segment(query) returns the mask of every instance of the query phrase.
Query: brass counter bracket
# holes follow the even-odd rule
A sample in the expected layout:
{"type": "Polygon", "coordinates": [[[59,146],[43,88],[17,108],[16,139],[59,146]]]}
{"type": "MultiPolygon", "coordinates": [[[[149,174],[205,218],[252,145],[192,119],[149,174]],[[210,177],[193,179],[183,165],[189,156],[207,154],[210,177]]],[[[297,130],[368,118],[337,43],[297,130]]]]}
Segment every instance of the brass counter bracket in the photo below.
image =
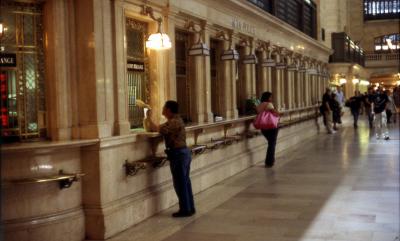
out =
{"type": "Polygon", "coordinates": [[[243,139],[242,135],[236,134],[237,135],[227,136],[226,135],[225,140],[228,140],[232,142],[231,144],[234,142],[239,142],[243,139]]]}
{"type": "Polygon", "coordinates": [[[59,170],[59,174],[58,175],[42,177],[29,178],[12,180],[7,180],[2,183],[2,186],[14,185],[29,184],[40,183],[53,182],[57,182],[59,183],[59,187],[60,189],[69,188],[73,183],[74,182],[79,181],[81,177],[85,176],[85,174],[83,173],[64,173],[63,170],[59,170]]]}
{"type": "Polygon", "coordinates": [[[207,145],[200,144],[196,144],[192,146],[191,145],[190,149],[192,153],[192,155],[199,155],[204,153],[207,149],[207,145]]]}
{"type": "Polygon", "coordinates": [[[252,138],[260,135],[260,132],[258,131],[249,131],[245,132],[245,134],[246,138],[252,138]]]}
{"type": "Polygon", "coordinates": [[[229,124],[225,124],[224,127],[224,138],[228,137],[227,136],[227,133],[229,128],[233,127],[233,123],[227,123],[229,124]]]}
{"type": "Polygon", "coordinates": [[[140,169],[146,169],[147,163],[143,162],[136,161],[132,162],[128,162],[128,160],[125,160],[124,169],[125,167],[125,172],[127,176],[133,176],[137,174],[140,169]]]}
{"type": "Polygon", "coordinates": [[[210,149],[214,150],[217,149],[221,147],[225,144],[225,141],[223,140],[213,140],[211,137],[211,145],[206,147],[208,148],[206,149],[210,149]]]}
{"type": "Polygon", "coordinates": [[[143,162],[150,163],[151,163],[152,167],[154,168],[158,168],[164,166],[165,164],[168,160],[169,159],[165,156],[158,156],[160,157],[154,156],[156,157],[151,157],[143,162]]]}
{"type": "Polygon", "coordinates": [[[203,128],[199,128],[201,129],[196,129],[194,132],[194,146],[198,145],[197,144],[198,139],[199,135],[205,132],[203,128]]]}

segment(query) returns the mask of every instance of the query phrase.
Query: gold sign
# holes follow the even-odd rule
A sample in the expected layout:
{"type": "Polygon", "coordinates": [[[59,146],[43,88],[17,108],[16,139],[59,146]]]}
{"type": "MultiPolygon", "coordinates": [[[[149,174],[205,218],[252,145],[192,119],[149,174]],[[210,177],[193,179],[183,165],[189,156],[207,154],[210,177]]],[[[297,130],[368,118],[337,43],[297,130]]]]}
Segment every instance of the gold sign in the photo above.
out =
{"type": "Polygon", "coordinates": [[[233,18],[232,23],[232,28],[240,31],[243,32],[250,34],[255,35],[255,26],[249,24],[245,22],[243,22],[236,18],[233,18]]]}

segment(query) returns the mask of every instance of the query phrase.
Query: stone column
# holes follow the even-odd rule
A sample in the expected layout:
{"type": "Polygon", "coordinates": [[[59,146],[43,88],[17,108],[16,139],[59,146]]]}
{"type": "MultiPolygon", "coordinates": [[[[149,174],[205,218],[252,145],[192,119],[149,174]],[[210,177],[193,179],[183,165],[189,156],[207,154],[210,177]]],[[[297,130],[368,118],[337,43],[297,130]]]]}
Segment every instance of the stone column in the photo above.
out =
{"type": "MultiPolygon", "coordinates": [[[[204,57],[205,73],[205,79],[204,83],[205,93],[204,91],[205,96],[204,105],[205,105],[204,110],[204,117],[205,115],[204,121],[207,122],[211,122],[213,121],[213,117],[211,99],[211,75],[210,56],[206,56],[204,57]]],[[[204,22],[204,37],[203,42],[207,44],[207,46],[210,46],[210,36],[208,28],[204,22]]]]}
{"type": "Polygon", "coordinates": [[[309,81],[308,76],[305,70],[304,69],[301,73],[303,82],[302,87],[303,99],[304,107],[308,107],[309,105],[309,98],[308,83],[309,81]]]}
{"type": "Polygon", "coordinates": [[[129,116],[128,109],[128,94],[126,74],[126,67],[125,63],[127,59],[126,55],[125,44],[125,15],[124,11],[120,2],[115,2],[113,25],[114,25],[115,57],[118,62],[123,64],[115,64],[115,75],[116,79],[114,83],[115,97],[115,124],[114,133],[119,135],[128,134],[130,130],[129,116]]]}
{"type": "MultiPolygon", "coordinates": [[[[252,64],[246,64],[240,63],[244,65],[243,66],[244,74],[243,72],[244,82],[244,90],[243,90],[245,93],[245,99],[248,99],[252,97],[255,92],[255,87],[253,93],[253,85],[254,87],[253,80],[255,79],[254,74],[255,76],[255,66],[252,64]]],[[[250,53],[250,47],[246,46],[244,49],[245,55],[249,55],[250,53]]]]}
{"type": "Polygon", "coordinates": [[[287,109],[292,109],[294,106],[294,98],[295,100],[294,91],[294,84],[295,72],[292,70],[288,70],[286,67],[285,72],[285,105],[287,109]]]}
{"type": "Polygon", "coordinates": [[[312,102],[312,75],[306,71],[305,76],[306,87],[307,99],[307,106],[311,106],[312,102]]]}
{"type": "MultiPolygon", "coordinates": [[[[285,91],[284,85],[285,87],[284,78],[284,67],[282,67],[276,66],[274,69],[274,75],[275,79],[274,80],[276,84],[275,83],[274,95],[275,97],[274,98],[276,103],[277,109],[283,109],[285,108],[284,101],[284,89],[285,91]]],[[[278,54],[277,53],[275,60],[275,61],[277,65],[282,62],[283,62],[283,56],[281,56],[278,54]]]]}
{"type": "MultiPolygon", "coordinates": [[[[223,71],[221,85],[221,89],[223,89],[222,96],[223,94],[222,103],[222,108],[221,112],[224,118],[229,119],[238,117],[238,111],[236,107],[237,106],[236,89],[236,66],[237,62],[234,60],[226,60],[222,61],[223,71]]],[[[225,50],[229,48],[229,42],[224,41],[223,48],[225,50]]]]}
{"type": "Polygon", "coordinates": [[[303,98],[305,98],[302,95],[303,82],[302,75],[298,69],[296,72],[295,70],[295,80],[296,88],[295,86],[296,94],[296,107],[299,108],[304,106],[303,98]]]}
{"type": "Polygon", "coordinates": [[[113,67],[114,57],[113,52],[111,8],[112,2],[104,0],[97,1],[91,0],[86,1],[75,1],[75,22],[84,24],[76,24],[76,65],[79,69],[77,75],[78,85],[77,92],[78,92],[80,136],[83,139],[88,139],[105,137],[113,135],[114,115],[114,96],[113,73],[113,67]]]}
{"type": "MultiPolygon", "coordinates": [[[[68,1],[64,0],[59,1],[51,0],[46,2],[44,10],[44,26],[46,38],[45,53],[45,59],[47,68],[45,72],[46,76],[47,110],[48,108],[48,124],[49,136],[53,141],[68,140],[72,138],[72,125],[78,126],[78,118],[76,102],[77,97],[76,92],[77,87],[76,78],[75,62],[73,58],[75,57],[74,31],[70,31],[74,29],[74,12],[68,10],[68,1]]],[[[79,139],[79,131],[75,137],[79,139]]]]}
{"type": "Polygon", "coordinates": [[[270,68],[268,67],[262,67],[262,61],[266,58],[266,54],[265,51],[262,51],[260,55],[258,57],[258,65],[259,67],[257,68],[259,79],[256,79],[256,85],[257,89],[256,94],[257,98],[260,98],[262,93],[269,90],[270,87],[269,82],[271,80],[269,74],[270,76],[270,68]]]}
{"type": "Polygon", "coordinates": [[[319,72],[316,76],[316,103],[321,100],[320,98],[321,86],[322,82],[321,80],[321,76],[319,72]]]}
{"type": "Polygon", "coordinates": [[[285,85],[284,80],[285,82],[284,69],[277,67],[275,68],[276,74],[276,84],[278,88],[276,92],[278,94],[274,95],[276,96],[276,102],[279,110],[280,109],[285,109],[284,98],[285,94],[284,93],[285,88],[284,87],[285,85]]]}
{"type": "MultiPolygon", "coordinates": [[[[192,85],[194,88],[192,93],[194,96],[194,102],[192,106],[194,114],[193,117],[194,122],[198,123],[202,123],[212,121],[213,119],[211,111],[211,98],[210,94],[211,90],[210,83],[210,57],[201,55],[202,56],[189,56],[192,58],[193,68],[194,73],[191,79],[192,85]]],[[[203,41],[207,39],[205,43],[209,45],[208,37],[203,40],[203,41]]],[[[195,40],[200,36],[195,36],[195,40]]]]}
{"type": "Polygon", "coordinates": [[[273,75],[273,68],[271,67],[266,67],[262,68],[265,69],[266,79],[266,90],[268,91],[272,91],[273,87],[273,80],[274,82],[273,75]]]}

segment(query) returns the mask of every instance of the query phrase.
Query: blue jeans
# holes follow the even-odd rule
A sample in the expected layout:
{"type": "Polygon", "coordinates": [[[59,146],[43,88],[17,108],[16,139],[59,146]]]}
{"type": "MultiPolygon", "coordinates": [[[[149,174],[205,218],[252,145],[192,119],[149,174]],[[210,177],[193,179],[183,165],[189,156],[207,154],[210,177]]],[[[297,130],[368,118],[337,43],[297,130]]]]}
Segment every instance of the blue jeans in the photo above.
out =
{"type": "Polygon", "coordinates": [[[185,148],[172,149],[167,151],[168,158],[170,161],[170,168],[173,180],[174,189],[178,197],[179,203],[179,211],[184,212],[191,212],[195,211],[191,182],[189,175],[190,173],[191,153],[189,149],[185,147],[185,148]]]}

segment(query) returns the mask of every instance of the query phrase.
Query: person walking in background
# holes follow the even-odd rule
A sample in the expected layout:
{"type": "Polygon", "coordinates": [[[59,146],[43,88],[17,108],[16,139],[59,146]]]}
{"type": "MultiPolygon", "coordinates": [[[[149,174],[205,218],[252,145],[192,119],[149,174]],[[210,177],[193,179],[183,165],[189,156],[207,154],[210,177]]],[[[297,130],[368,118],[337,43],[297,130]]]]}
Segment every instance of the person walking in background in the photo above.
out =
{"type": "Polygon", "coordinates": [[[337,101],[337,95],[334,93],[332,93],[331,96],[330,103],[329,101],[330,108],[332,111],[333,131],[334,130],[338,130],[337,125],[341,123],[341,110],[342,112],[339,101],[337,101]]]}
{"type": "Polygon", "coordinates": [[[383,92],[381,87],[378,87],[378,89],[376,93],[373,98],[372,107],[372,109],[374,117],[374,126],[376,133],[376,138],[378,139],[382,138],[386,140],[389,140],[389,133],[387,127],[387,121],[386,110],[388,102],[388,96],[383,92]]]}
{"type": "Polygon", "coordinates": [[[374,91],[373,87],[369,87],[368,89],[368,93],[365,95],[364,96],[363,101],[366,115],[367,115],[369,126],[371,129],[373,126],[373,115],[371,107],[373,100],[374,95],[374,91]]]}
{"type": "Polygon", "coordinates": [[[337,87],[337,92],[335,93],[336,95],[336,99],[339,104],[339,109],[340,115],[338,117],[338,123],[341,124],[342,124],[341,118],[343,109],[345,104],[345,97],[341,86],[337,87]]]}
{"type": "Polygon", "coordinates": [[[393,116],[393,122],[396,123],[396,119],[397,113],[396,107],[394,102],[394,98],[390,95],[390,91],[388,90],[386,90],[385,93],[388,97],[388,102],[386,110],[387,118],[387,123],[392,123],[391,119],[393,116]]]}
{"type": "Polygon", "coordinates": [[[400,86],[396,86],[393,90],[393,97],[394,103],[397,109],[400,109],[400,86]]]}
{"type": "Polygon", "coordinates": [[[191,153],[186,144],[186,134],[184,122],[178,114],[179,104],[175,101],[170,100],[165,103],[162,113],[167,119],[167,122],[159,126],[157,126],[151,119],[151,128],[159,131],[164,137],[166,149],[165,151],[170,162],[170,168],[173,181],[173,185],[179,201],[179,211],[172,214],[173,217],[185,217],[192,216],[195,212],[194,202],[190,177],[189,178],[191,159],[191,153]]]}
{"type": "Polygon", "coordinates": [[[331,97],[332,99],[331,95],[332,93],[330,88],[326,88],[326,90],[323,96],[322,100],[322,104],[321,109],[323,112],[324,123],[328,133],[331,134],[335,132],[332,128],[332,111],[330,107],[331,97]]]}
{"type": "Polygon", "coordinates": [[[358,128],[358,119],[360,112],[360,111],[362,104],[363,97],[361,95],[359,91],[355,91],[355,96],[354,96],[349,99],[349,105],[351,112],[353,116],[353,124],[354,128],[358,128]]]}
{"type": "MultiPolygon", "coordinates": [[[[273,128],[271,129],[267,129],[261,130],[262,133],[266,139],[268,143],[268,146],[265,161],[265,166],[266,168],[270,168],[274,165],[275,161],[275,151],[278,133],[279,128],[273,128]]],[[[272,93],[270,92],[264,92],[261,97],[260,100],[261,103],[256,107],[257,113],[260,113],[264,111],[269,111],[278,116],[280,116],[280,114],[274,107],[272,103],[272,93]]]]}

